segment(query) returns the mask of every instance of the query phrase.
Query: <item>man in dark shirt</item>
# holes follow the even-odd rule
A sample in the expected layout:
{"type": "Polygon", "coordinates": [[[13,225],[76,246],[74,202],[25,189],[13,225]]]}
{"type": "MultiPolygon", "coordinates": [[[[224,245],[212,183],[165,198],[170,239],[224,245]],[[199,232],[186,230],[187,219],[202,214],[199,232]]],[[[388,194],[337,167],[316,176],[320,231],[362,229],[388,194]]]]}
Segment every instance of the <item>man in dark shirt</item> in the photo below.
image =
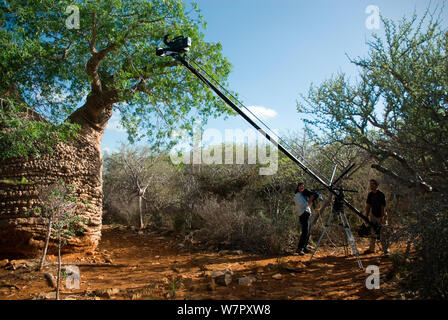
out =
{"type": "MultiPolygon", "coordinates": [[[[378,182],[372,178],[370,181],[370,188],[371,192],[368,195],[366,203],[366,214],[370,221],[380,226],[384,224],[386,220],[385,211],[386,202],[384,193],[378,190],[378,182]],[[370,211],[372,214],[370,217],[370,211]]],[[[374,234],[370,241],[370,246],[368,250],[363,253],[365,254],[374,253],[375,251],[376,238],[374,234]]],[[[385,250],[387,251],[387,247],[385,250]]]]}

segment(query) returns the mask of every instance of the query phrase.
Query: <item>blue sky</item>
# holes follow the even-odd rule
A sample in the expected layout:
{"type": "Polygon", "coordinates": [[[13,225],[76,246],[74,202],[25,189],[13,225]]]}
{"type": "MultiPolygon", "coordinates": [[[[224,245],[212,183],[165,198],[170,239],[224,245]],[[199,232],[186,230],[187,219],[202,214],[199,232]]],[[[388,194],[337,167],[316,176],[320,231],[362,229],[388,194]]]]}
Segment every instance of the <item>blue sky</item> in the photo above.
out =
{"type": "MultiPolygon", "coordinates": [[[[346,54],[352,57],[365,56],[367,52],[366,41],[370,39],[372,32],[381,34],[383,25],[379,30],[366,28],[366,21],[372,12],[366,13],[366,8],[371,5],[378,7],[382,15],[398,21],[403,15],[411,16],[415,9],[418,14],[422,13],[430,3],[434,6],[445,1],[407,0],[237,0],[196,0],[208,27],[204,32],[206,41],[222,43],[223,53],[233,65],[228,88],[238,93],[245,106],[258,106],[254,110],[272,128],[284,133],[291,131],[300,131],[303,126],[302,116],[296,111],[296,102],[300,94],[306,94],[312,82],[317,85],[337,72],[343,72],[356,78],[356,69],[349,62],[346,54]]],[[[117,125],[118,120],[115,115],[111,120],[105,133],[102,144],[102,150],[112,151],[117,150],[121,142],[127,142],[126,133],[117,125]]],[[[236,116],[225,120],[221,118],[210,120],[206,128],[215,128],[223,132],[227,128],[240,128],[244,130],[250,126],[241,118],[236,116]]]]}

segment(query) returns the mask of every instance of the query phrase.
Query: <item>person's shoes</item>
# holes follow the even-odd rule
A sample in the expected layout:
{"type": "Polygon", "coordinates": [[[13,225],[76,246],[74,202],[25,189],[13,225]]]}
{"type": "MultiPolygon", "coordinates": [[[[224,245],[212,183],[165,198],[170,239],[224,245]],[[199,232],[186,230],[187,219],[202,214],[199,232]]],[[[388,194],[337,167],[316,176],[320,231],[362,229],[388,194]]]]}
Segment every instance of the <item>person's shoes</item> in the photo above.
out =
{"type": "Polygon", "coordinates": [[[307,248],[304,248],[303,251],[306,255],[307,254],[311,252],[311,250],[307,248]]]}
{"type": "Polygon", "coordinates": [[[301,256],[305,255],[304,249],[299,249],[301,250],[297,250],[296,253],[301,256]]]}

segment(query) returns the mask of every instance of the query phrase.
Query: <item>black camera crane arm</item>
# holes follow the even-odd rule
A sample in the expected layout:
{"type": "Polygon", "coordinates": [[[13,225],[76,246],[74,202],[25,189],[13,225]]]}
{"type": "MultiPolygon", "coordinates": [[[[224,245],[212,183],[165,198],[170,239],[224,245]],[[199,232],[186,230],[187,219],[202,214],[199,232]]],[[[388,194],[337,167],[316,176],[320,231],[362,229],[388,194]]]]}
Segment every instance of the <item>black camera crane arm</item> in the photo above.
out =
{"type": "MultiPolygon", "coordinates": [[[[339,193],[336,188],[322,180],[319,176],[312,171],[273,138],[267,133],[225,95],[214,85],[186,60],[181,54],[189,50],[186,48],[182,48],[176,47],[175,48],[157,49],[157,55],[162,56],[167,52],[177,60],[197,77],[220,97],[223,101],[235,111],[264,136],[290,159],[333,194],[339,197],[339,193]]],[[[374,224],[364,215],[346,200],[343,199],[344,202],[350,210],[351,210],[368,224],[374,227],[374,224]]],[[[186,46],[192,44],[188,37],[184,42],[186,46]]],[[[339,178],[340,179],[348,170],[345,171],[339,178]]],[[[166,43],[167,37],[165,37],[165,44],[169,44],[171,43],[166,43]]],[[[180,37],[175,39],[179,41],[180,37]]]]}
{"type": "Polygon", "coordinates": [[[209,87],[228,105],[248,122],[257,130],[262,134],[272,143],[279,149],[287,156],[297,164],[305,171],[312,176],[322,184],[326,186],[328,185],[324,181],[308,168],[298,159],[295,157],[287,150],[266,132],[226,96],[215,86],[202,75],[198,70],[192,67],[182,56],[178,55],[174,57],[179,61],[209,87]]]}

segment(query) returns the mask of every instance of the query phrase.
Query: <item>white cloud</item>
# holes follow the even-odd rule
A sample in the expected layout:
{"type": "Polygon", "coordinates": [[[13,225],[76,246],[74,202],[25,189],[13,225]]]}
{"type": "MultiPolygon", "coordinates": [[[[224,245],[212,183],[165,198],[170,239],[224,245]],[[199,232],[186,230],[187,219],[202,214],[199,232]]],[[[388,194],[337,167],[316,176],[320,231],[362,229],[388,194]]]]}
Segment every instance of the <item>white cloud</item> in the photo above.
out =
{"type": "MultiPolygon", "coordinates": [[[[276,117],[278,115],[276,111],[272,109],[264,107],[265,106],[248,106],[247,109],[248,109],[261,120],[265,120],[267,119],[276,117]]],[[[250,113],[246,112],[249,116],[253,117],[250,113]]]]}

